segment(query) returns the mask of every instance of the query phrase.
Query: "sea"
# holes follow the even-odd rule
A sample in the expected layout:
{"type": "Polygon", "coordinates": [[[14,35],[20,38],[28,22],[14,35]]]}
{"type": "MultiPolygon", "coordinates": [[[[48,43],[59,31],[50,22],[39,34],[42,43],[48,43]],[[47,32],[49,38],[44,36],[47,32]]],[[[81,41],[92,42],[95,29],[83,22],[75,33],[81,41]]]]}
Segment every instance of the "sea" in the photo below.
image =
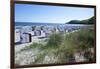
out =
{"type": "Polygon", "coordinates": [[[61,25],[65,25],[65,24],[53,23],[38,23],[26,22],[15,22],[15,26],[45,26],[49,25],[54,26],[61,25]]]}
{"type": "Polygon", "coordinates": [[[65,25],[65,24],[53,23],[38,23],[26,22],[15,22],[15,27],[18,28],[25,26],[31,26],[29,27],[34,26],[42,26],[51,27],[55,27],[59,26],[60,27],[64,27],[65,25]]]}
{"type": "Polygon", "coordinates": [[[86,26],[84,27],[88,26],[92,26],[91,25],[81,24],[70,24],[58,23],[38,23],[26,22],[15,22],[15,26],[16,30],[18,28],[20,28],[24,26],[31,26],[29,27],[36,26],[41,26],[54,27],[63,27],[61,28],[68,27],[68,28],[80,26],[81,27],[86,26]]]}

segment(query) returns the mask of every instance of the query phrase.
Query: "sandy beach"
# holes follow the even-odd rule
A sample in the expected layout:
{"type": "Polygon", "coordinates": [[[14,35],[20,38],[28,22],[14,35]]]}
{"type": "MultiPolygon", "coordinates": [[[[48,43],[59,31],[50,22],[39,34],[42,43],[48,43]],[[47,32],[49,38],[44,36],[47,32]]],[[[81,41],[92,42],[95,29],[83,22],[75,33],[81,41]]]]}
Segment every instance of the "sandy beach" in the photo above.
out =
{"type": "MultiPolygon", "coordinates": [[[[27,64],[31,64],[31,61],[32,63],[35,59],[35,54],[39,53],[38,52],[38,50],[33,51],[32,49],[22,51],[22,49],[23,49],[28,46],[29,46],[33,43],[42,43],[43,41],[44,40],[48,38],[40,39],[37,38],[40,36],[32,36],[32,42],[19,44],[15,45],[15,64],[23,65],[27,64]]],[[[19,34],[16,35],[19,36],[19,34]]]]}

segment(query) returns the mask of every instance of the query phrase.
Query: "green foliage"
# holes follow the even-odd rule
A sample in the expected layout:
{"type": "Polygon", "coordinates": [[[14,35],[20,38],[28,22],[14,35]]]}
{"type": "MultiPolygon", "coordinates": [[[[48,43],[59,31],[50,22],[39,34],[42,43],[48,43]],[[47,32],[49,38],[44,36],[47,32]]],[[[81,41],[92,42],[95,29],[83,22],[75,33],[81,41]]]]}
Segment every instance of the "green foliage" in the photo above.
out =
{"type": "Polygon", "coordinates": [[[71,45],[69,47],[74,50],[81,50],[79,51],[85,50],[94,46],[94,34],[92,30],[91,30],[85,29],[87,30],[81,30],[77,32],[72,33],[68,35],[66,35],[65,41],[65,45],[71,45]]]}
{"type": "Polygon", "coordinates": [[[72,20],[69,22],[65,24],[94,24],[95,20],[94,16],[88,19],[82,20],[81,21],[79,20],[72,20]]]}
{"type": "Polygon", "coordinates": [[[67,23],[71,24],[79,24],[81,22],[78,20],[71,20],[71,21],[67,23]]]}
{"type": "Polygon", "coordinates": [[[45,53],[41,53],[37,54],[37,57],[33,63],[34,64],[39,63],[43,63],[43,60],[45,56],[45,53]]]}
{"type": "Polygon", "coordinates": [[[62,38],[63,38],[61,34],[57,33],[53,33],[49,38],[49,39],[46,46],[55,48],[59,46],[62,42],[62,38]]]}
{"type": "Polygon", "coordinates": [[[95,20],[95,19],[94,15],[93,17],[91,17],[88,21],[89,24],[94,24],[95,20]]]}
{"type": "Polygon", "coordinates": [[[89,50],[91,48],[95,48],[93,47],[94,45],[94,33],[92,29],[82,29],[84,30],[79,30],[79,31],[67,34],[64,35],[66,36],[64,36],[59,33],[53,33],[46,42],[47,42],[46,44],[38,43],[34,43],[27,47],[29,48],[26,49],[30,48],[34,50],[37,49],[42,50],[36,55],[37,57],[33,63],[33,64],[44,63],[62,63],[71,62],[75,62],[74,54],[77,52],[83,52],[85,53],[84,56],[87,60],[92,60],[94,59],[93,56],[89,50]],[[48,59],[45,60],[45,56],[47,56],[48,54],[48,59]],[[45,61],[47,60],[49,59],[49,61],[45,61]]]}
{"type": "Polygon", "coordinates": [[[20,50],[23,51],[29,49],[35,49],[36,48],[41,49],[41,47],[45,46],[41,43],[33,43],[29,46],[27,46],[20,50]]]}

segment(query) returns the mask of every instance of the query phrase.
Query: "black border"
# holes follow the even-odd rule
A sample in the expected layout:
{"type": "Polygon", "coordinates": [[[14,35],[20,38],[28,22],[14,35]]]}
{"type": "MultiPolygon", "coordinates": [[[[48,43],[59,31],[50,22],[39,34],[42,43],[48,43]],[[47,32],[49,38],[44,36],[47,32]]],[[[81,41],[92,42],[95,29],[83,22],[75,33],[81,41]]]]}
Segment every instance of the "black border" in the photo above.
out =
{"type": "Polygon", "coordinates": [[[10,38],[11,36],[10,41],[10,46],[11,44],[10,49],[10,56],[11,54],[10,58],[11,56],[10,61],[10,67],[11,69],[22,68],[34,67],[38,67],[49,66],[56,66],[60,65],[58,66],[63,65],[70,65],[83,64],[89,64],[96,63],[96,59],[95,60],[90,62],[75,62],[60,64],[48,64],[34,65],[27,65],[15,66],[15,65],[14,62],[15,64],[14,58],[14,54],[15,56],[14,51],[15,51],[14,48],[14,5],[15,3],[20,4],[31,4],[44,5],[57,6],[63,6],[67,7],[65,6],[72,7],[81,7],[90,8],[94,8],[94,12],[95,22],[94,21],[95,25],[94,24],[95,31],[94,29],[95,35],[95,40],[94,44],[95,48],[94,47],[95,55],[94,54],[95,58],[96,58],[96,6],[92,5],[88,5],[74,4],[69,4],[59,3],[55,3],[43,2],[29,1],[14,1],[12,0],[9,2],[11,3],[10,6],[11,13],[10,11],[11,16],[10,21],[11,22],[10,25],[11,26],[10,31],[10,38]]]}

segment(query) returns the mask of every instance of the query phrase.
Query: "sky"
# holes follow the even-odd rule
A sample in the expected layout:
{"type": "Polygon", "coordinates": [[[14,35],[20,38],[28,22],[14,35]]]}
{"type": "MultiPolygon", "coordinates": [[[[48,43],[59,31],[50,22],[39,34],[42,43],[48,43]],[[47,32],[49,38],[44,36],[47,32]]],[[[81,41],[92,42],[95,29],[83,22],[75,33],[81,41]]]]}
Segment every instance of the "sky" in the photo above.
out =
{"type": "Polygon", "coordinates": [[[42,23],[65,23],[71,20],[82,20],[87,19],[93,16],[94,16],[94,8],[90,8],[76,7],[69,7],[55,6],[40,5],[26,4],[15,4],[15,22],[31,22],[35,23],[33,22],[39,23],[37,22],[42,23]]]}

